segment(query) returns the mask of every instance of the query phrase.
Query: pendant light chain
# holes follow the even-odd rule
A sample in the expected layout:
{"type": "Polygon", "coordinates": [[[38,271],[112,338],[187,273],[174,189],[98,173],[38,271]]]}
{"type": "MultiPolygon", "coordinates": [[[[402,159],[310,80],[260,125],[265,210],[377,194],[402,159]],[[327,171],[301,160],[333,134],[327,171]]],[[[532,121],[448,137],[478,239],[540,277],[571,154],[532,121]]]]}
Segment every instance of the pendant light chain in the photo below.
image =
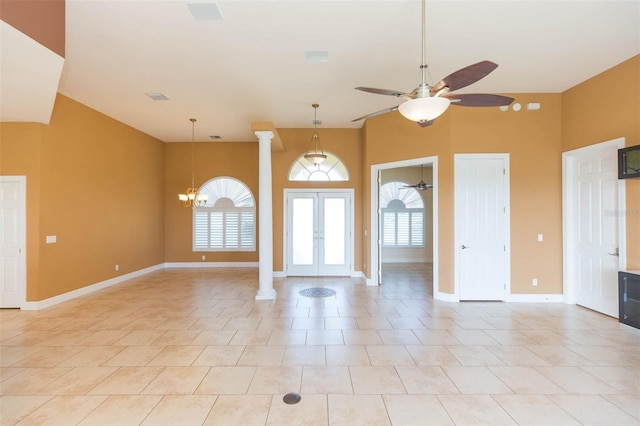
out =
{"type": "Polygon", "coordinates": [[[195,161],[195,125],[196,119],[194,118],[190,118],[190,120],[192,124],[192,138],[191,163],[192,177],[191,184],[191,188],[195,190],[195,171],[194,167],[195,161]]]}
{"type": "Polygon", "coordinates": [[[426,83],[426,72],[427,68],[426,59],[426,0],[422,0],[422,12],[421,14],[422,20],[421,24],[422,28],[422,61],[420,66],[422,73],[422,85],[424,86],[426,83]]]}
{"type": "Polygon", "coordinates": [[[191,158],[191,170],[192,174],[191,179],[191,186],[187,188],[186,193],[179,194],[178,198],[182,203],[184,207],[202,207],[206,205],[208,198],[207,194],[202,194],[198,195],[198,189],[195,185],[195,122],[198,121],[194,118],[190,118],[192,125],[192,135],[191,158]]]}

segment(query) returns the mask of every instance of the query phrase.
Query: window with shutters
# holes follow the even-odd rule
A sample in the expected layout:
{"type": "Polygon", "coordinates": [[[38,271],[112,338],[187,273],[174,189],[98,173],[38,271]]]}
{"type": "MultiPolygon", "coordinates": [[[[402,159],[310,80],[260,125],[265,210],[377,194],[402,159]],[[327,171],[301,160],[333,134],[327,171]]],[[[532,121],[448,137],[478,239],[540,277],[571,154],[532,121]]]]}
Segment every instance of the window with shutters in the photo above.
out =
{"type": "Polygon", "coordinates": [[[424,203],[418,191],[413,188],[407,188],[404,182],[390,182],[381,186],[380,193],[382,236],[382,246],[388,248],[417,248],[424,247],[424,203]]]}
{"type": "Polygon", "coordinates": [[[198,194],[205,194],[209,197],[205,206],[193,208],[193,251],[256,251],[255,236],[255,202],[252,193],[244,183],[231,177],[220,177],[210,180],[200,187],[198,194]]]}

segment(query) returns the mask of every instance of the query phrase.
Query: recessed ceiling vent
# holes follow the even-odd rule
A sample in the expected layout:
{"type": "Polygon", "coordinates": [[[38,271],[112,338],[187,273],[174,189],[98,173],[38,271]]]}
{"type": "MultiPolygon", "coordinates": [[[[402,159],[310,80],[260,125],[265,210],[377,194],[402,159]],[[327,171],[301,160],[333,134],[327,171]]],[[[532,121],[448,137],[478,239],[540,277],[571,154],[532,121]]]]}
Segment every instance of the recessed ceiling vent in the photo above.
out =
{"type": "Polygon", "coordinates": [[[159,101],[170,100],[164,94],[160,93],[145,93],[147,96],[153,100],[159,101]]]}
{"type": "Polygon", "coordinates": [[[216,3],[187,3],[187,6],[192,14],[196,20],[223,21],[224,18],[221,12],[216,3]]]}
{"type": "Polygon", "coordinates": [[[306,61],[311,63],[328,62],[329,62],[330,58],[329,53],[328,51],[307,51],[305,55],[306,61]]]}

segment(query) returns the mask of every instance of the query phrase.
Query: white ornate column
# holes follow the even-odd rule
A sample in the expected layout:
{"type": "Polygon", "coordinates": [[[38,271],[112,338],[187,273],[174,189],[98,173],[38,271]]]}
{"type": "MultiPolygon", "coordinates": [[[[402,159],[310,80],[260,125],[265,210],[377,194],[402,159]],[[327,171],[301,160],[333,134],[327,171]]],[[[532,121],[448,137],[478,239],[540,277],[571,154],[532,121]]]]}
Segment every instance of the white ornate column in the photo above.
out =
{"type": "Polygon", "coordinates": [[[255,133],[258,138],[259,146],[259,191],[258,198],[259,216],[258,220],[259,228],[259,288],[255,298],[258,300],[268,300],[276,298],[276,292],[273,287],[273,240],[272,179],[271,156],[271,142],[274,137],[274,133],[270,131],[256,131],[255,133]]]}

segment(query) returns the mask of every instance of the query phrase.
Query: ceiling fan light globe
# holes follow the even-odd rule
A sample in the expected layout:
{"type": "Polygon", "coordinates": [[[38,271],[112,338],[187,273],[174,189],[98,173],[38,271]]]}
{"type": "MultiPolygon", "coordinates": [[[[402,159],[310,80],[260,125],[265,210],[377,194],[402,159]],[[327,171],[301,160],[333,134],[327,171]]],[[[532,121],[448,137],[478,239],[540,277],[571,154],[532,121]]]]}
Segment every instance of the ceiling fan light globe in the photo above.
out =
{"type": "Polygon", "coordinates": [[[403,116],[409,120],[417,122],[430,121],[438,117],[446,111],[450,104],[450,100],[442,97],[429,97],[425,98],[418,98],[407,101],[399,105],[398,110],[403,116]]]}

